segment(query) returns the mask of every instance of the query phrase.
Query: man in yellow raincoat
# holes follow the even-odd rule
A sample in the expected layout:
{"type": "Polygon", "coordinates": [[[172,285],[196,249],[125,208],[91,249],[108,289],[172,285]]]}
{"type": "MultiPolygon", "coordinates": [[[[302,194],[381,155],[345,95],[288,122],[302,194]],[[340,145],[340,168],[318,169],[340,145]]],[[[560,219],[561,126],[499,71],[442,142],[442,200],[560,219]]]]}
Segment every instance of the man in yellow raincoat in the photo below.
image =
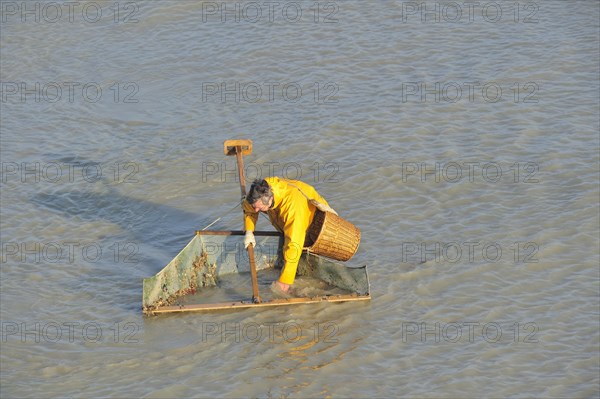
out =
{"type": "Polygon", "coordinates": [[[245,218],[245,237],[244,244],[246,248],[251,244],[256,244],[253,232],[256,226],[259,211],[267,213],[272,224],[277,230],[284,234],[283,257],[285,262],[279,280],[275,283],[282,292],[288,292],[294,281],[298,264],[304,245],[306,232],[313,220],[317,208],[323,211],[336,212],[328,206],[326,201],[312,186],[297,180],[281,179],[277,177],[269,177],[262,180],[255,180],[252,185],[243,203],[245,218]]]}

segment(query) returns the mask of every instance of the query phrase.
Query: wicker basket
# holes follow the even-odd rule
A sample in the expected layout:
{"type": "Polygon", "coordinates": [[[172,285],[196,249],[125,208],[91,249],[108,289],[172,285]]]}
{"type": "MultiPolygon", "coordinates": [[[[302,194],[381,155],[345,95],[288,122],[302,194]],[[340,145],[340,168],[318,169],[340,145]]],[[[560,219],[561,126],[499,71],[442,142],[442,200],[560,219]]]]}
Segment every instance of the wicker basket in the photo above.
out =
{"type": "Polygon", "coordinates": [[[324,212],[317,209],[315,215],[306,235],[305,242],[305,249],[313,253],[339,261],[348,261],[356,252],[360,242],[361,234],[360,230],[350,222],[330,212],[324,212]]]}

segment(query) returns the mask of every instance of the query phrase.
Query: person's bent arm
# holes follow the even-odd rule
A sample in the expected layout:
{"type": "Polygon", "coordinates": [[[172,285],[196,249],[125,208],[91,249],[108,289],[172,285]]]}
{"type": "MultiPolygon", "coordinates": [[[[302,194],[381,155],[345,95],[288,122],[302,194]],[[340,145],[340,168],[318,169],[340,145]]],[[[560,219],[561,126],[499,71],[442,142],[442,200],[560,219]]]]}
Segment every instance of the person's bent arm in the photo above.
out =
{"type": "Polygon", "coordinates": [[[254,211],[253,207],[245,200],[244,200],[242,204],[243,209],[244,213],[244,229],[247,233],[247,231],[251,231],[251,232],[255,231],[256,224],[258,217],[258,213],[254,211]]]}

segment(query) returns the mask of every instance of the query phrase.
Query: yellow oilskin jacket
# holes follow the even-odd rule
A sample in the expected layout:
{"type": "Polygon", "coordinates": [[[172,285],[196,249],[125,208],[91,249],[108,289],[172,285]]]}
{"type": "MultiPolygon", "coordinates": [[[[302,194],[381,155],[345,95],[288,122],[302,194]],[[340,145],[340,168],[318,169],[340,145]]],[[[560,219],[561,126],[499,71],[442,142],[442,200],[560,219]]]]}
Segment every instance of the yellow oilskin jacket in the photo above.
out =
{"type": "MultiPolygon", "coordinates": [[[[284,234],[283,254],[285,263],[279,281],[286,284],[293,284],[298,264],[305,241],[306,231],[312,222],[316,210],[315,206],[308,202],[310,198],[322,203],[328,205],[325,199],[311,186],[303,182],[296,180],[281,179],[277,177],[269,177],[265,179],[272,189],[274,198],[273,204],[267,213],[272,224],[277,230],[284,234]]],[[[243,205],[245,217],[245,230],[255,231],[258,214],[245,199],[243,205]]]]}

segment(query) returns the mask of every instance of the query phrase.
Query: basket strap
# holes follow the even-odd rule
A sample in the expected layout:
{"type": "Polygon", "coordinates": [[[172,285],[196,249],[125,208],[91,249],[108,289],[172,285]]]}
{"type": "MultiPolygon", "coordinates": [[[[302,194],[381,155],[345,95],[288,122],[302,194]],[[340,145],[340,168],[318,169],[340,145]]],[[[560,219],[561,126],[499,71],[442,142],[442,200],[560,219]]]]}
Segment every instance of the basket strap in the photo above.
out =
{"type": "MultiPolygon", "coordinates": [[[[306,197],[306,199],[316,207],[317,207],[318,204],[320,204],[319,202],[313,199],[310,199],[299,187],[292,183],[291,184],[288,180],[288,184],[298,189],[302,195],[306,197]]],[[[312,248],[308,247],[304,247],[303,250],[306,250],[308,254],[309,253],[311,252],[310,249],[312,248]]]]}
{"type": "Polygon", "coordinates": [[[305,196],[308,201],[314,205],[317,206],[317,204],[320,204],[317,200],[309,198],[299,187],[292,183],[288,181],[287,183],[293,187],[297,188],[303,196],[305,196]]]}

